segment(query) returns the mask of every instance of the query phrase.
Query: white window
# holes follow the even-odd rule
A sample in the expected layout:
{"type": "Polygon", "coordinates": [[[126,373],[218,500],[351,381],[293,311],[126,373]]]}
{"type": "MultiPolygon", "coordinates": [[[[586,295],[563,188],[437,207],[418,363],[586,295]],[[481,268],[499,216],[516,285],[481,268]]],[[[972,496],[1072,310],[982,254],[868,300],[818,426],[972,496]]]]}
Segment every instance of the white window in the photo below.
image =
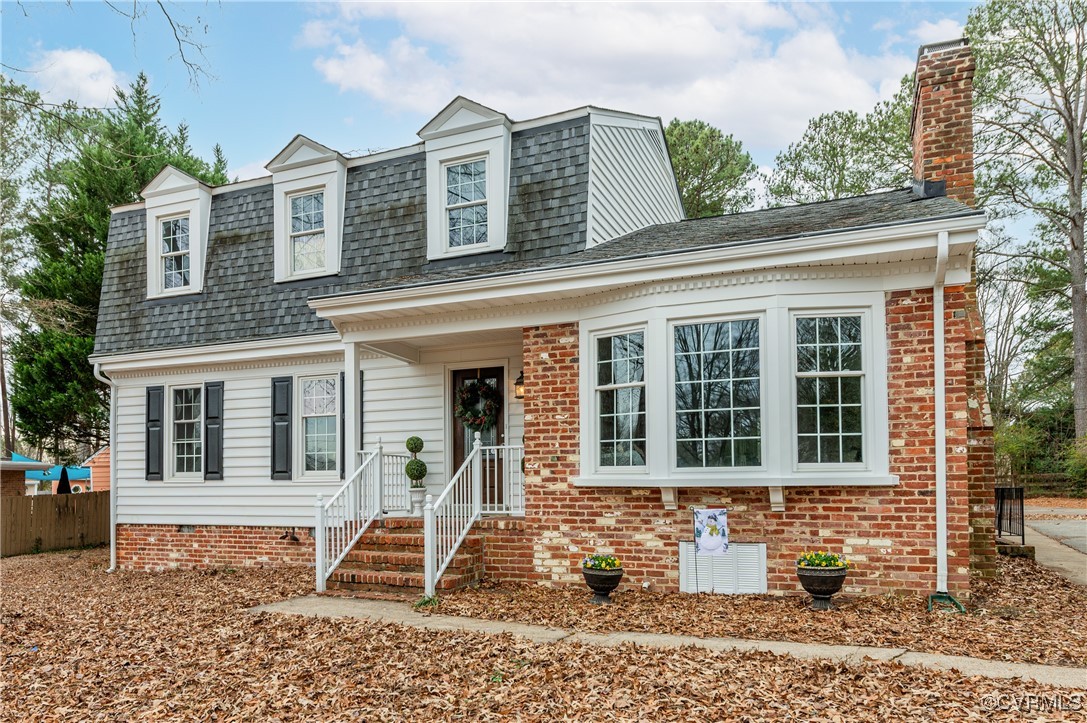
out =
{"type": "Polygon", "coordinates": [[[864,380],[862,334],[862,317],[858,315],[799,316],[795,317],[796,431],[796,460],[799,465],[820,464],[864,464],[863,384],[864,380]]]}
{"type": "Polygon", "coordinates": [[[203,290],[203,275],[210,219],[211,199],[211,188],[189,175],[168,165],[140,192],[145,200],[147,298],[160,298],[197,293],[203,290]]]}
{"type": "Polygon", "coordinates": [[[646,408],[644,352],[644,332],[639,331],[599,337],[596,341],[596,391],[599,431],[599,460],[602,467],[643,467],[646,463],[646,408]]]}
{"type": "Polygon", "coordinates": [[[160,221],[160,245],[162,290],[169,291],[190,287],[190,254],[189,215],[160,221]]]}
{"type": "Polygon", "coordinates": [[[885,299],[881,291],[834,296],[835,306],[827,305],[828,295],[796,294],[747,299],[708,300],[636,310],[617,302],[615,314],[581,321],[581,401],[583,458],[578,484],[644,487],[858,485],[891,485],[887,410],[886,347],[883,333],[885,299]]]}
{"type": "Polygon", "coordinates": [[[302,450],[302,477],[327,473],[339,473],[339,400],[337,376],[300,378],[300,411],[301,419],[300,430],[302,450]]]}
{"type": "Polygon", "coordinates": [[[446,217],[448,244],[451,249],[488,243],[488,215],[485,158],[445,166],[446,217]]]}
{"type": "Polygon", "coordinates": [[[674,390],[676,462],[679,468],[756,467],[762,464],[759,319],[735,320],[674,326],[674,390]]]}
{"type": "Polygon", "coordinates": [[[267,166],[273,179],[274,247],[274,278],[277,283],[339,274],[341,261],[347,170],[345,157],[333,150],[302,136],[296,136],[267,166]]]}
{"type": "Polygon", "coordinates": [[[202,440],[203,419],[202,408],[202,387],[172,387],[170,399],[170,460],[172,476],[177,478],[192,477],[200,477],[202,473],[203,447],[202,440]]]}
{"type": "Polygon", "coordinates": [[[324,201],[324,191],[308,193],[290,196],[290,250],[292,274],[300,274],[324,269],[326,245],[324,230],[325,226],[324,201]]]}

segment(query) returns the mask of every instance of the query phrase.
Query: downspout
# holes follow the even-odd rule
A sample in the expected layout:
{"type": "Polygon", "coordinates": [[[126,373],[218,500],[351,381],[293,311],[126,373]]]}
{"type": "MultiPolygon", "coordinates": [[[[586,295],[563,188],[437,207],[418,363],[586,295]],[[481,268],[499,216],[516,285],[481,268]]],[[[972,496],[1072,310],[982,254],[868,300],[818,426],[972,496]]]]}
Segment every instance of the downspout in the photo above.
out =
{"type": "Polygon", "coordinates": [[[110,456],[110,565],[106,572],[111,573],[117,569],[117,551],[116,538],[117,516],[117,491],[116,452],[113,448],[115,440],[115,434],[117,414],[116,393],[116,384],[102,372],[100,363],[94,363],[94,377],[110,387],[110,409],[109,432],[110,456]]]}
{"type": "Polygon", "coordinates": [[[929,596],[928,607],[931,611],[935,603],[944,603],[952,606],[960,612],[965,612],[964,606],[948,592],[948,554],[947,547],[948,527],[947,522],[946,387],[945,312],[944,289],[949,252],[949,233],[941,230],[938,234],[933,295],[934,396],[935,434],[936,530],[937,581],[935,593],[929,596]]]}

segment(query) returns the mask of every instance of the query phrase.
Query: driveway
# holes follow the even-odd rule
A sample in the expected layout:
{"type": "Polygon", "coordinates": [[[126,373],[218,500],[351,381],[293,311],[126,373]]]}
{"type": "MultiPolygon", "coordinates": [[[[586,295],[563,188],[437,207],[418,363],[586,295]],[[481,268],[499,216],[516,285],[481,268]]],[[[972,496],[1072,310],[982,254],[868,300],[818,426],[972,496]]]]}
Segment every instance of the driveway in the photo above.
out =
{"type": "Polygon", "coordinates": [[[1026,524],[1038,532],[1080,552],[1087,555],[1087,520],[1079,519],[1052,519],[1048,520],[1027,520],[1026,524]]]}

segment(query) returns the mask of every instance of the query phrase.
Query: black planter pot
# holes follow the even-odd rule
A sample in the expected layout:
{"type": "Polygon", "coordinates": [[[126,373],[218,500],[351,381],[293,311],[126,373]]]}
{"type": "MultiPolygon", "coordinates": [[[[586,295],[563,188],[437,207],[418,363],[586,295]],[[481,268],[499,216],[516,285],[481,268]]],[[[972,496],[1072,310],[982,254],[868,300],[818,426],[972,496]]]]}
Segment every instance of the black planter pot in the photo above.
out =
{"type": "Polygon", "coordinates": [[[582,570],[585,581],[594,594],[590,602],[594,604],[611,604],[610,595],[618,586],[623,576],[623,568],[608,570],[592,569],[583,567],[582,570]]]}
{"type": "Polygon", "coordinates": [[[841,590],[848,571],[848,567],[828,568],[820,568],[806,567],[797,565],[797,575],[805,591],[812,595],[812,610],[832,610],[831,597],[841,590]]]}

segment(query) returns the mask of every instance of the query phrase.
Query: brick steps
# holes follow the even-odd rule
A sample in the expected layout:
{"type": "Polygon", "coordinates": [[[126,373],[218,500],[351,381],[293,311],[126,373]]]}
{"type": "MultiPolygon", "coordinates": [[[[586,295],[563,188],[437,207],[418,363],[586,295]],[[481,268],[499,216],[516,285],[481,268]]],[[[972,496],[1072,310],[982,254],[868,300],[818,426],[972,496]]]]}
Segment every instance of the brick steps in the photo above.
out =
{"type": "MultiPolygon", "coordinates": [[[[328,579],[328,588],[340,594],[360,593],[364,594],[421,595],[424,587],[424,546],[423,521],[418,518],[388,518],[375,522],[360,539],[328,579]]],[[[439,591],[449,591],[476,584],[481,580],[483,571],[482,539],[469,533],[436,585],[439,591]]]]}

